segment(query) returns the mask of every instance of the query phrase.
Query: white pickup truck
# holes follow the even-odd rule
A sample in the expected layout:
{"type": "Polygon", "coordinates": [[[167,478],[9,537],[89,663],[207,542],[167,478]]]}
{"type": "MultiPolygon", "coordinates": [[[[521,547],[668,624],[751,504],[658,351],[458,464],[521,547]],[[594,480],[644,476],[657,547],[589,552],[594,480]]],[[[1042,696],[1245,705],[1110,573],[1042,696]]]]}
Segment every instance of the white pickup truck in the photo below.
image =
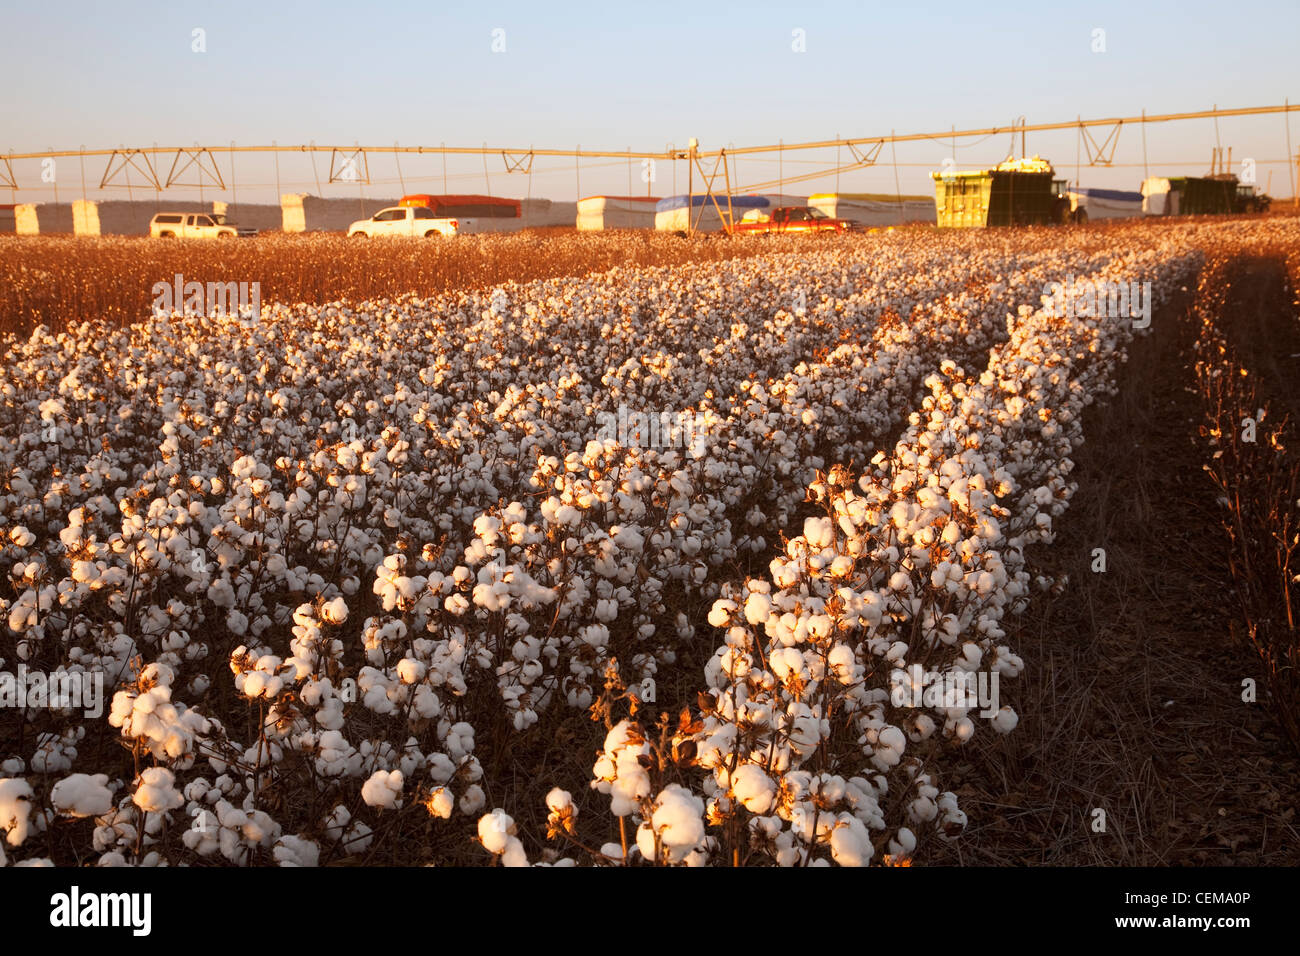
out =
{"type": "Polygon", "coordinates": [[[442,236],[454,236],[459,233],[472,231],[475,223],[473,219],[457,218],[438,218],[433,209],[423,206],[398,206],[382,209],[370,218],[356,221],[350,224],[347,231],[349,237],[375,238],[392,236],[436,238],[442,236]]]}
{"type": "Polygon", "coordinates": [[[216,213],[157,213],[150,222],[150,236],[156,238],[219,238],[252,237],[257,235],[257,229],[242,227],[227,221],[224,215],[216,213]]]}

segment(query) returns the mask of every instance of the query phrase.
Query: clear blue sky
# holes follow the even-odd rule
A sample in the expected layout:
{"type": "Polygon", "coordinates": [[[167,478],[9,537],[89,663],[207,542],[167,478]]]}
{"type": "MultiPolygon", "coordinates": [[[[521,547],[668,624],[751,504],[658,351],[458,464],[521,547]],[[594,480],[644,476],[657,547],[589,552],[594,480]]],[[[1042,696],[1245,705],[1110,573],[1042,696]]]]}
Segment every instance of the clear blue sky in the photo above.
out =
{"type": "MultiPolygon", "coordinates": [[[[652,149],[698,137],[702,148],[969,127],[1107,116],[1300,101],[1300,2],[1265,0],[1253,3],[940,3],[722,2],[586,3],[244,2],[10,3],[3,9],[6,50],[0,69],[0,150],[133,145],[321,143],[575,146],[652,149]],[[206,30],[206,53],[192,52],[193,29],[206,30]],[[1105,52],[1092,52],[1097,28],[1105,31],[1105,52]],[[496,29],[504,31],[504,52],[492,51],[496,29]],[[794,52],[795,30],[803,30],[805,53],[794,52]]],[[[1261,184],[1272,170],[1272,194],[1290,194],[1283,117],[1220,121],[1221,143],[1257,160],[1261,184]]],[[[1216,139],[1212,121],[1146,128],[1151,171],[1203,172],[1216,139]]],[[[627,164],[588,165],[578,180],[569,161],[538,161],[531,193],[570,200],[576,192],[627,192],[627,164]]],[[[486,183],[480,159],[450,161],[449,188],[522,195],[529,185],[492,159],[486,183]]],[[[1084,184],[1137,188],[1143,160],[1140,128],[1125,128],[1114,161],[1138,166],[1082,172],[1084,184]]],[[[927,172],[953,150],[938,143],[898,148],[902,191],[928,192],[927,172]]],[[[1030,135],[1029,150],[1049,157],[1073,179],[1077,136],[1070,133],[1030,135]]],[[[269,161],[238,157],[235,172],[248,197],[271,198],[275,174],[269,161]]],[[[407,185],[441,191],[442,160],[425,156],[402,161],[407,185]]],[[[888,147],[881,167],[845,176],[842,190],[894,190],[888,147]]],[[[958,149],[960,167],[984,165],[1007,155],[1010,137],[958,149]]],[[[19,166],[19,201],[51,198],[35,167],[19,166]]],[[[299,188],[315,177],[299,156],[282,161],[282,189],[299,188]]],[[[742,181],[777,178],[778,164],[740,160],[742,181]]],[[[80,170],[59,167],[60,199],[80,193],[80,170]]],[[[787,156],[785,174],[805,172],[834,156],[787,156]]],[[[371,158],[372,177],[396,181],[392,154],[371,158]]],[[[660,169],[655,194],[672,192],[671,174],[660,169]]],[[[1300,114],[1292,117],[1292,154],[1300,147],[1300,114]]],[[[85,173],[94,188],[103,169],[96,159],[85,173]]],[[[397,194],[398,186],[374,183],[369,194],[397,194]]],[[[814,191],[835,186],[830,179],[788,191],[814,191]]],[[[634,192],[646,191],[634,169],[634,192]]]]}

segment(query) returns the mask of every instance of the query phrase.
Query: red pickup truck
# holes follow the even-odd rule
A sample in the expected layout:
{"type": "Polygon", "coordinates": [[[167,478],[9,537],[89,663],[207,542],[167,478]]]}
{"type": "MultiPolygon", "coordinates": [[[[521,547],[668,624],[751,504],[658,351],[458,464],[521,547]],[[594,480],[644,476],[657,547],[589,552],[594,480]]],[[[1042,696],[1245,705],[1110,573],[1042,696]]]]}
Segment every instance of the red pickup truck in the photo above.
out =
{"type": "Polygon", "coordinates": [[[733,231],[738,234],[764,234],[806,232],[841,232],[852,231],[856,225],[848,220],[831,218],[815,207],[790,206],[777,208],[770,211],[754,210],[748,213],[742,221],[734,225],[733,231]]]}

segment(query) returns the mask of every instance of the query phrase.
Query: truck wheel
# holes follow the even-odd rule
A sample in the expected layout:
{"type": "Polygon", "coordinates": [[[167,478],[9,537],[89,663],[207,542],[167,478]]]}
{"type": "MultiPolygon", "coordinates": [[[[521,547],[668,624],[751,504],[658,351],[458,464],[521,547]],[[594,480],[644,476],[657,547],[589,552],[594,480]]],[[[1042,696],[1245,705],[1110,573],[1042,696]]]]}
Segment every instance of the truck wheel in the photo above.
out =
{"type": "Polygon", "coordinates": [[[159,238],[174,238],[174,233],[169,231],[164,231],[159,234],[159,238]]]}
{"type": "Polygon", "coordinates": [[[429,230],[424,235],[425,238],[441,238],[441,233],[437,230],[429,230]]]}
{"type": "Polygon", "coordinates": [[[361,231],[358,231],[350,234],[349,238],[368,238],[367,234],[361,231]]]}
{"type": "Polygon", "coordinates": [[[1085,209],[1080,208],[1075,210],[1073,217],[1075,224],[1086,224],[1088,221],[1088,215],[1085,209]]]}

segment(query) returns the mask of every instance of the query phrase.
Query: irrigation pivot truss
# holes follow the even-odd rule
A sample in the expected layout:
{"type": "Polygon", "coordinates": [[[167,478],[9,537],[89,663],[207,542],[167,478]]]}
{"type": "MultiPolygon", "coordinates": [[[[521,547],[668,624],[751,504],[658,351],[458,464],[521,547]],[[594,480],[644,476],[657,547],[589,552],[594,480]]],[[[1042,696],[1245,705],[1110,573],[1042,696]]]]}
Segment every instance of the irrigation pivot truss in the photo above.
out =
{"type": "Polygon", "coordinates": [[[1087,166],[1111,166],[1122,127],[1205,119],[1286,114],[1287,166],[1294,197],[1300,157],[1291,155],[1289,113],[1300,110],[1300,104],[1291,105],[1288,99],[1281,105],[1202,110],[1193,112],[1154,114],[1030,124],[1021,120],[1009,126],[899,134],[701,150],[693,139],[686,150],[668,146],[662,150],[618,150],[440,146],[282,145],[159,147],[61,150],[0,154],[0,189],[21,190],[13,165],[14,161],[68,158],[107,158],[99,189],[120,185],[116,180],[135,171],[150,188],[160,192],[172,187],[225,187],[216,156],[229,155],[232,174],[234,154],[288,154],[330,154],[328,183],[370,184],[370,155],[482,155],[486,172],[488,159],[499,159],[505,172],[531,175],[535,158],[607,159],[676,162],[688,162],[688,188],[693,201],[696,172],[704,186],[705,202],[712,202],[724,224],[731,224],[730,195],[806,181],[876,166],[884,145],[926,141],[952,142],[972,138],[1025,133],[1078,129],[1081,152],[1086,150],[1087,166]],[[851,160],[809,172],[767,181],[741,184],[732,167],[734,158],[774,153],[784,154],[826,149],[847,150],[851,160]],[[1093,130],[1107,131],[1099,142],[1093,130]],[[170,161],[165,177],[161,169],[170,161]]]}

